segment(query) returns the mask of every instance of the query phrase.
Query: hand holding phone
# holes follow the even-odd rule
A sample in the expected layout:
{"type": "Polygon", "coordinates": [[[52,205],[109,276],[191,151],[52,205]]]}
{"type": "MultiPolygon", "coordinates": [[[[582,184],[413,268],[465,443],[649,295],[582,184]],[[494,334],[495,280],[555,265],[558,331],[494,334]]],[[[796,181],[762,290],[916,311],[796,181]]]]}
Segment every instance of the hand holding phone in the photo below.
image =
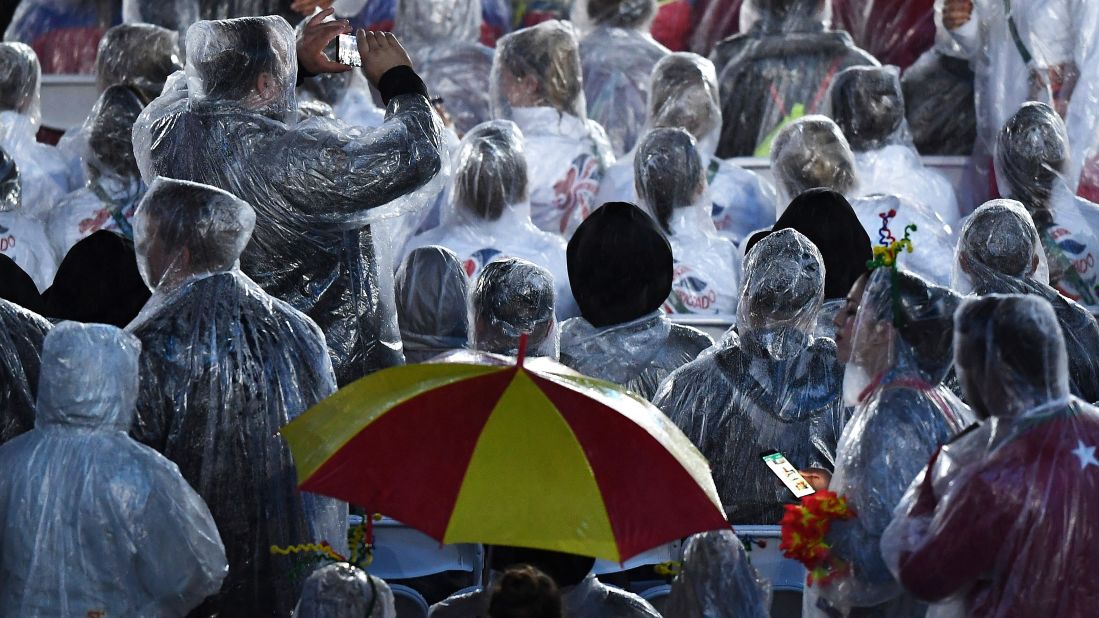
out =
{"type": "Polygon", "coordinates": [[[801,498],[815,493],[813,487],[787,459],[778,450],[771,450],[760,454],[760,457],[769,468],[787,487],[796,497],[801,498]]]}

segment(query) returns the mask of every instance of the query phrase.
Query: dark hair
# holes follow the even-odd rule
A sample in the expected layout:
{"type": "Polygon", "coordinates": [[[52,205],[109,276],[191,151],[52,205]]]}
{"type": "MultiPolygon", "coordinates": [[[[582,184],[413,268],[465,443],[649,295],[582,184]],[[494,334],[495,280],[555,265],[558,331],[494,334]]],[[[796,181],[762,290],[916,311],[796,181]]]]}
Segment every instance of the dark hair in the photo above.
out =
{"type": "Polygon", "coordinates": [[[810,116],[799,120],[780,131],[772,143],[771,156],[773,173],[788,195],[797,195],[809,189],[820,187],[830,188],[844,194],[849,191],[857,184],[853,156],[841,132],[833,121],[821,116],[810,116]],[[828,151],[835,148],[835,154],[828,151]]]}
{"type": "Polygon", "coordinates": [[[630,28],[634,29],[642,27],[656,12],[657,4],[655,0],[589,0],[587,7],[588,15],[596,25],[621,28],[630,28]]]}
{"type": "Polygon", "coordinates": [[[488,613],[490,618],[561,618],[562,614],[561,596],[557,586],[551,578],[532,566],[524,565],[508,569],[493,587],[488,613]]]}
{"type": "Polygon", "coordinates": [[[634,161],[635,183],[638,196],[654,215],[657,221],[665,231],[670,233],[670,218],[674,209],[690,207],[705,184],[704,170],[694,138],[685,130],[678,128],[661,128],[652,130],[640,141],[634,161]]]}
{"type": "Polygon", "coordinates": [[[889,69],[881,67],[851,67],[839,73],[832,84],[830,99],[833,118],[844,134],[855,151],[864,151],[879,148],[900,129],[905,119],[905,106],[898,76],[889,69]]]}
{"type": "Polygon", "coordinates": [[[953,357],[954,314],[961,302],[961,297],[946,288],[931,283],[912,273],[897,270],[888,273],[892,276],[894,325],[902,340],[915,352],[917,365],[920,371],[935,381],[941,381],[950,367],[953,357]]]}
{"type": "Polygon", "coordinates": [[[268,18],[247,17],[214,22],[220,49],[209,55],[197,54],[197,59],[188,54],[188,62],[192,63],[202,81],[206,96],[217,99],[240,100],[252,92],[260,75],[264,73],[278,74],[280,59],[273,46],[272,34],[268,18]]]}
{"type": "Polygon", "coordinates": [[[1027,102],[1003,126],[998,136],[996,151],[997,177],[1006,183],[1012,197],[1023,203],[1039,225],[1052,222],[1049,201],[1054,184],[1069,158],[1067,132],[1064,122],[1052,108],[1044,103],[1027,102]]]}
{"type": "Polygon", "coordinates": [[[517,350],[520,336],[524,333],[530,334],[528,349],[536,350],[551,336],[555,319],[555,293],[553,277],[547,270],[527,261],[515,257],[490,262],[482,269],[471,292],[471,302],[475,328],[477,350],[509,355],[517,350]],[[482,325],[488,328],[476,328],[482,325]]]}
{"type": "Polygon", "coordinates": [[[28,113],[37,91],[40,72],[38,58],[30,47],[21,43],[6,43],[0,43],[0,111],[15,111],[21,113],[28,113]]]}
{"type": "Polygon", "coordinates": [[[143,105],[136,92],[127,86],[117,85],[109,88],[101,95],[96,116],[93,120],[89,137],[89,147],[100,166],[89,164],[89,171],[94,180],[104,171],[113,171],[119,176],[136,178],[140,175],[132,144],[132,128],[143,109],[143,105]]]}
{"type": "Polygon", "coordinates": [[[497,571],[503,571],[510,567],[518,565],[532,565],[547,575],[561,588],[565,588],[577,585],[587,577],[594,567],[595,559],[590,557],[556,551],[496,545],[492,547],[490,566],[497,571]]]}
{"type": "Polygon", "coordinates": [[[465,137],[459,152],[459,162],[454,181],[454,199],[457,205],[470,211],[489,221],[497,221],[508,206],[526,200],[528,188],[527,163],[523,150],[522,136],[517,126],[509,121],[494,121],[479,125],[471,130],[465,137]]]}
{"type": "Polygon", "coordinates": [[[1040,249],[1040,241],[1031,222],[1021,219],[1027,214],[996,204],[986,204],[972,214],[964,227],[959,243],[959,251],[965,251],[968,257],[996,272],[1013,277],[1026,277],[1029,273],[1035,251],[1040,249]]]}
{"type": "Polygon", "coordinates": [[[159,95],[167,78],[174,72],[183,68],[180,58],[179,37],[177,32],[148,23],[119,24],[109,29],[100,40],[96,60],[97,84],[102,91],[113,85],[128,85],[137,88],[146,102],[159,95]]]}

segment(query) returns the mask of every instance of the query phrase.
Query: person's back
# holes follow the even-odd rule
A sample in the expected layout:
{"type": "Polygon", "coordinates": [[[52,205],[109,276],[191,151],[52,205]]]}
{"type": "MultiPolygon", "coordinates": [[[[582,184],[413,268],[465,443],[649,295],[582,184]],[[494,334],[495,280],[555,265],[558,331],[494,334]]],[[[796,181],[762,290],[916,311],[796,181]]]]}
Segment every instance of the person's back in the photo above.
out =
{"type": "Polygon", "coordinates": [[[231,195],[210,187],[162,179],[155,182],[139,208],[135,223],[141,273],[155,294],[128,329],[142,342],[142,383],[132,435],[178,464],[184,477],[206,501],[224,539],[231,571],[220,594],[203,606],[210,611],[243,615],[286,615],[297,599],[301,584],[290,577],[292,558],[274,556],[270,548],[326,541],[338,549],[345,544],[346,507],[327,499],[305,497],[298,491],[292,456],[277,430],[336,389],[322,334],[313,322],[286,303],[273,298],[233,267],[256,218],[251,208],[231,195]]]}
{"type": "Polygon", "coordinates": [[[63,323],[46,336],[34,429],[0,447],[0,550],[0,615],[24,618],[82,615],[157,616],[181,617],[219,587],[226,571],[225,553],[216,527],[203,501],[184,480],[174,464],[126,436],[137,394],[139,341],[111,326],[63,323]]]}
{"type": "Polygon", "coordinates": [[[828,89],[834,77],[842,70],[854,66],[877,66],[877,62],[871,55],[855,46],[847,32],[826,30],[823,16],[824,0],[749,0],[742,9],[741,22],[750,27],[742,28],[742,33],[718,44],[713,54],[721,85],[724,124],[717,154],[721,157],[748,156],[767,156],[775,132],[787,123],[804,115],[819,113],[825,102],[828,89]]]}
{"type": "Polygon", "coordinates": [[[308,576],[304,584],[301,598],[294,609],[293,618],[396,618],[393,593],[385,581],[370,575],[344,561],[320,567],[308,576]]]}
{"type": "Polygon", "coordinates": [[[843,418],[840,394],[842,373],[833,341],[813,337],[825,286],[821,256],[808,240],[794,230],[781,230],[760,241],[749,254],[745,270],[746,279],[737,320],[738,334],[731,332],[709,353],[671,374],[660,387],[653,403],[667,414],[714,465],[715,483],[731,522],[745,524],[777,524],[783,513],[783,506],[797,499],[771,472],[758,455],[774,448],[799,468],[831,468],[843,418]]]}
{"type": "Polygon", "coordinates": [[[674,580],[663,614],[669,618],[693,618],[699,616],[710,618],[764,618],[770,615],[770,585],[752,567],[742,542],[732,530],[719,530],[694,535],[685,542],[682,568],[674,580]]]}
{"type": "Polygon", "coordinates": [[[23,207],[26,183],[23,170],[5,148],[0,147],[0,253],[13,261],[32,278],[39,292],[45,291],[53,280],[57,265],[55,255],[41,222],[23,207]]]}
{"type": "Polygon", "coordinates": [[[920,154],[926,156],[967,156],[972,153],[977,134],[977,114],[974,88],[975,74],[965,54],[942,24],[941,13],[936,12],[935,19],[936,33],[934,46],[925,52],[912,65],[905,69],[901,81],[903,93],[906,103],[906,117],[912,132],[913,142],[920,154]]]}
{"type": "Polygon", "coordinates": [[[445,352],[464,348],[468,339],[468,317],[467,302],[469,279],[459,259],[452,251],[440,246],[426,246],[411,251],[398,270],[396,277],[396,297],[398,317],[406,359],[410,364],[423,362],[445,352]]]}
{"type": "Polygon", "coordinates": [[[16,436],[32,429],[34,424],[34,404],[36,398],[43,340],[51,328],[51,324],[38,315],[0,297],[0,445],[16,436]]]}
{"type": "Polygon", "coordinates": [[[200,182],[224,189],[255,205],[258,216],[256,233],[242,256],[242,269],[269,293],[309,315],[323,328],[341,385],[402,360],[392,296],[383,291],[392,284],[392,272],[379,266],[375,257],[385,239],[375,238],[370,231],[371,210],[421,189],[427,196],[438,189],[424,186],[440,169],[438,122],[422,92],[422,84],[408,68],[395,67],[382,87],[389,105],[388,119],[378,131],[335,130],[319,120],[295,125],[282,121],[295,109],[293,92],[296,66],[292,29],[281,19],[272,17],[198,23],[188,31],[188,75],[175,74],[162,96],[148,106],[134,129],[134,148],[145,180],[161,175],[200,182]],[[242,47],[252,54],[242,69],[236,49],[242,47]],[[251,82],[267,75],[262,95],[251,82]]]}

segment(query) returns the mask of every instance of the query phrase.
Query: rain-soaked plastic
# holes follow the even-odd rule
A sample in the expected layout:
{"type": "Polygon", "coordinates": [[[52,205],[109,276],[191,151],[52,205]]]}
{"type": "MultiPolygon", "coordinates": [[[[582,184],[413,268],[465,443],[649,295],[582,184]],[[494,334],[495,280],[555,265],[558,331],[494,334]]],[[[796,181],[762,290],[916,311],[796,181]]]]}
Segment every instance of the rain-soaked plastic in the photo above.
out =
{"type": "Polygon", "coordinates": [[[462,263],[451,250],[439,246],[426,246],[411,251],[396,274],[396,292],[397,310],[406,361],[411,364],[424,362],[442,353],[464,348],[468,340],[468,314],[467,303],[469,280],[462,263]]]}
{"type": "Polygon", "coordinates": [[[34,406],[37,393],[43,340],[52,326],[44,318],[0,297],[0,445],[17,436],[32,429],[34,425],[34,406]]]}
{"type": "MultiPolygon", "coordinates": [[[[571,618],[660,618],[660,614],[646,601],[632,593],[603,583],[593,575],[589,575],[574,586],[561,586],[562,614],[571,618]]],[[[468,593],[456,594],[432,606],[429,614],[429,618],[489,618],[488,612],[490,600],[490,593],[480,590],[468,593]]]]}
{"type": "Polygon", "coordinates": [[[766,618],[770,615],[771,583],[759,575],[750,563],[743,544],[731,529],[693,535],[686,542],[683,559],[683,567],[673,582],[671,592],[661,613],[667,618],[766,618]]]}
{"type": "Polygon", "coordinates": [[[589,118],[604,128],[617,157],[629,152],[640,138],[647,119],[646,109],[650,96],[650,77],[656,63],[670,51],[651,37],[650,27],[657,10],[657,0],[578,0],[572,7],[572,18],[584,34],[580,42],[580,54],[583,73],[584,94],[589,118]]]}
{"type": "Polygon", "coordinates": [[[1094,489],[1099,469],[1094,450],[1099,443],[1099,410],[1069,395],[1065,353],[1054,313],[1047,302],[1034,296],[995,296],[967,302],[957,314],[956,362],[969,399],[986,419],[978,428],[942,447],[904,495],[880,544],[888,566],[908,590],[925,600],[938,602],[936,615],[983,617],[1000,616],[1086,616],[1099,600],[1099,586],[1094,578],[1097,519],[1099,515],[1094,489]]]}
{"type": "Polygon", "coordinates": [[[0,231],[0,253],[10,258],[25,272],[32,278],[39,292],[45,291],[53,280],[57,267],[57,260],[51,247],[44,227],[39,220],[29,215],[22,207],[22,171],[4,149],[0,147],[0,231]]]}
{"type": "Polygon", "coordinates": [[[559,357],[559,332],[554,310],[555,300],[554,281],[549,271],[520,258],[507,258],[487,264],[473,283],[469,298],[469,348],[480,351],[511,356],[517,355],[521,336],[526,334],[528,338],[526,351],[528,356],[550,357],[555,360],[559,357]]]}
{"type": "Polygon", "coordinates": [[[16,161],[21,171],[24,212],[35,217],[43,217],[61,197],[70,190],[69,168],[63,156],[56,148],[37,142],[36,137],[41,117],[40,94],[41,71],[38,58],[30,47],[21,43],[0,43],[0,146],[16,161]]]}
{"type": "Polygon", "coordinates": [[[818,0],[746,0],[741,10],[742,33],[719,43],[712,56],[718,71],[723,105],[723,127],[717,156],[767,156],[776,133],[786,124],[803,116],[820,112],[827,103],[827,92],[834,77],[843,69],[853,66],[875,66],[878,62],[866,52],[856,47],[847,32],[828,30],[825,24],[825,13],[829,3],[818,0]]]}
{"type": "Polygon", "coordinates": [[[357,567],[341,562],[320,567],[307,578],[301,597],[293,613],[294,618],[397,618],[393,593],[385,581],[366,573],[357,567]]]}
{"type": "Polygon", "coordinates": [[[778,216],[782,215],[786,207],[794,198],[810,189],[817,188],[831,189],[845,196],[851,195],[857,191],[857,179],[854,155],[847,140],[837,125],[825,116],[815,115],[798,119],[779,132],[775,138],[770,154],[771,169],[778,192],[778,216]]]}
{"type": "Polygon", "coordinates": [[[1074,395],[1086,401],[1099,401],[1099,360],[1094,353],[1099,347],[1099,328],[1094,317],[1081,305],[1063,296],[1048,285],[1048,269],[1040,237],[1029,215],[1020,203],[1009,200],[997,200],[983,205],[969,217],[960,234],[952,287],[959,292],[985,296],[991,294],[1029,294],[1045,298],[1053,306],[1064,337],[1068,355],[1070,384],[1074,395]]]}
{"type": "Polygon", "coordinates": [[[44,342],[34,429],[0,446],[0,514],[0,605],[8,615],[32,618],[94,614],[104,616],[182,616],[219,588],[227,570],[225,552],[209,510],[171,462],[127,436],[138,394],[140,342],[113,326],[66,322],[51,330],[44,342]]]}
{"type": "Polygon", "coordinates": [[[86,186],[67,195],[49,212],[47,219],[47,232],[56,255],[63,258],[72,246],[84,238],[99,230],[107,230],[133,240],[132,220],[137,204],[144,195],[146,188],[138,169],[132,146],[132,128],[143,108],[142,102],[129,86],[115,85],[106,89],[89,115],[82,131],[88,138],[89,148],[83,163],[88,181],[86,186]]]}
{"type": "Polygon", "coordinates": [[[154,295],[128,329],[141,341],[141,389],[133,435],[177,463],[182,474],[208,504],[224,540],[230,572],[220,593],[204,605],[204,611],[229,615],[287,615],[300,595],[301,581],[293,577],[295,555],[275,556],[270,548],[326,541],[339,551],[346,547],[347,507],[343,502],[299,493],[291,452],[277,430],[337,389],[321,330],[303,314],[269,295],[237,269],[237,262],[255,224],[256,214],[248,204],[221,190],[188,182],[158,178],[138,208],[134,226],[139,269],[154,295]]]}
{"type": "MultiPolygon", "coordinates": [[[[683,128],[695,137],[710,188],[711,215],[718,230],[739,245],[751,232],[770,226],[775,220],[775,195],[773,187],[761,177],[734,164],[714,157],[721,125],[721,111],[716,74],[710,61],[697,55],[688,53],[673,53],[661,59],[654,68],[649,89],[648,128],[683,128]]],[[[597,203],[601,204],[612,201],[637,202],[634,173],[635,149],[627,153],[608,169],[601,185],[597,203]]]]}
{"type": "Polygon", "coordinates": [[[664,128],[649,131],[638,146],[634,162],[636,189],[642,205],[647,208],[668,235],[674,257],[673,286],[664,310],[668,313],[735,316],[740,288],[740,253],[732,241],[718,234],[710,216],[710,200],[701,158],[693,137],[683,129],[664,128]]]}
{"type": "Polygon", "coordinates": [[[904,196],[923,205],[938,215],[948,224],[955,225],[959,217],[959,208],[953,187],[945,176],[924,166],[913,144],[905,115],[905,101],[896,67],[853,67],[840,72],[833,81],[830,93],[829,112],[849,142],[855,155],[856,171],[859,181],[859,195],[890,194],[904,196]]]}
{"type": "Polygon", "coordinates": [[[605,170],[615,161],[603,127],[587,119],[579,52],[575,30],[570,23],[549,21],[502,37],[497,45],[491,78],[491,87],[494,118],[513,120],[521,129],[526,144],[532,220],[540,229],[569,236],[597,205],[596,198],[605,170]]]}
{"type": "Polygon", "coordinates": [[[413,92],[394,97],[388,104],[386,123],[372,131],[316,118],[298,124],[283,122],[295,108],[296,57],[292,30],[282,18],[270,17],[196,23],[188,32],[187,74],[175,74],[161,97],[149,105],[134,128],[134,150],[146,182],[159,175],[206,183],[230,191],[257,208],[257,229],[242,258],[242,269],[268,292],[311,316],[324,331],[340,385],[402,361],[393,292],[390,242],[393,234],[375,233],[370,224],[420,207],[438,192],[445,180],[443,156],[439,153],[439,121],[425,98],[413,92]],[[268,71],[273,84],[267,96],[257,94],[254,77],[268,71]],[[253,55],[242,54],[241,49],[256,49],[253,55]]]}
{"type": "Polygon", "coordinates": [[[524,136],[514,122],[497,120],[480,125],[468,133],[458,149],[449,201],[444,204],[441,225],[413,238],[407,249],[433,245],[443,246],[454,252],[462,262],[470,280],[475,280],[487,263],[509,257],[522,258],[549,270],[553,275],[556,291],[557,311],[562,320],[578,314],[571,292],[565,260],[566,242],[560,235],[542,231],[532,223],[528,180],[531,158],[524,136]]]}
{"type": "Polygon", "coordinates": [[[428,86],[431,96],[442,98],[444,107],[454,122],[457,133],[463,136],[476,125],[491,119],[492,115],[489,83],[493,61],[493,50],[480,43],[482,18],[482,0],[398,0],[394,29],[413,61],[413,65],[428,86]]]}
{"type": "Polygon", "coordinates": [[[831,469],[843,421],[841,391],[842,367],[837,360],[834,342],[814,337],[816,322],[823,298],[824,270],[820,253],[806,238],[794,230],[781,230],[766,237],[748,254],[736,332],[730,331],[714,350],[671,374],[661,386],[653,402],[675,422],[711,462],[715,482],[730,521],[735,524],[778,524],[785,504],[796,503],[796,498],[759,457],[764,451],[777,450],[796,466],[831,469]]]}
{"type": "Polygon", "coordinates": [[[974,420],[970,411],[942,382],[952,364],[953,315],[961,299],[948,289],[935,286],[907,272],[880,267],[869,276],[855,320],[849,360],[844,377],[844,399],[855,411],[845,428],[836,453],[835,470],[828,488],[846,499],[857,515],[852,521],[834,522],[826,538],[834,557],[845,562],[845,568],[834,571],[835,577],[825,584],[816,583],[806,589],[805,613],[817,616],[818,600],[843,612],[862,607],[883,616],[922,617],[927,609],[900,588],[882,559],[878,544],[905,489],[939,446],[967,427],[974,420]]]}
{"type": "Polygon", "coordinates": [[[1021,202],[1031,215],[1042,239],[1049,267],[1050,283],[1061,293],[1085,306],[1093,313],[1099,313],[1099,268],[1092,256],[1099,247],[1099,205],[1073,195],[1065,181],[1065,174],[1071,158],[1065,124],[1052,108],[1042,103],[1031,102],[1023,105],[1000,130],[996,150],[996,175],[1000,193],[1021,202]]]}
{"type": "Polygon", "coordinates": [[[178,0],[171,2],[164,2],[160,0],[122,0],[122,17],[125,24],[144,25],[153,25],[185,34],[187,28],[201,18],[201,8],[199,0],[178,0]]]}

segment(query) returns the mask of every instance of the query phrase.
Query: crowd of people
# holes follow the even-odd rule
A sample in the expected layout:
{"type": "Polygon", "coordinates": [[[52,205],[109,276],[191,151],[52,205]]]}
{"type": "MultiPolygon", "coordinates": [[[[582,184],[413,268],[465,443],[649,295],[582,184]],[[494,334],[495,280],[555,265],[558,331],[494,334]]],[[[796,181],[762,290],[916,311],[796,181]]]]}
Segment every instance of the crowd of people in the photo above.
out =
{"type": "MultiPolygon", "coordinates": [[[[564,8],[548,1],[488,47],[480,41],[490,6],[474,0],[397,0],[395,34],[353,28],[327,1],[297,0],[285,11],[251,12],[247,3],[123,2],[125,22],[102,32],[94,61],[99,97],[86,120],[52,145],[40,142],[42,69],[37,48],[16,39],[49,2],[24,0],[0,52],[0,616],[396,616],[388,583],[344,562],[308,570],[270,548],[319,543],[348,554],[349,504],[299,490],[293,456],[279,429],[345,385],[395,365],[530,355],[550,359],[648,400],[705,455],[730,527],[688,537],[662,615],[679,618],[768,616],[772,593],[734,532],[735,525],[776,525],[799,500],[759,455],[779,451],[817,491],[843,497],[854,515],[828,528],[829,573],[807,581],[804,616],[1090,616],[1099,604],[1099,408],[1099,204],[1099,47],[1099,3],[1081,0],[938,0],[935,45],[905,71],[882,63],[829,23],[829,0],[744,0],[740,33],[715,42],[709,57],[665,48],[650,36],[657,0],[588,0],[564,8]],[[970,166],[959,183],[923,163],[927,154],[969,155],[970,166]],[[763,157],[771,174],[746,169],[734,157],[763,157]],[[717,341],[696,324],[728,325],[717,341]]],[[[431,617],[659,617],[650,602],[593,576],[593,557],[498,545],[490,550],[481,587],[436,599],[431,617]]]]}

